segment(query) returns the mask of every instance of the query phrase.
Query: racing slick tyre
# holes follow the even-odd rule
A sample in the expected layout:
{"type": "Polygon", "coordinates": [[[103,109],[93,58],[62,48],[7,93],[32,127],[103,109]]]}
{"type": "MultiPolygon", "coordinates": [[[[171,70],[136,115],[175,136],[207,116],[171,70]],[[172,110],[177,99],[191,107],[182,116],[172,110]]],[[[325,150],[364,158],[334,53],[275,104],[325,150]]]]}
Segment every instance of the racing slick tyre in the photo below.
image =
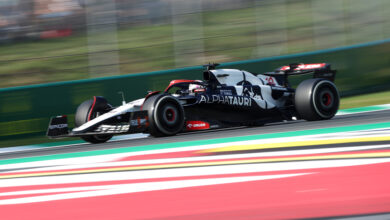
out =
{"type": "MultiPolygon", "coordinates": [[[[108,111],[108,109],[111,109],[111,105],[107,103],[106,99],[102,97],[97,97],[95,96],[93,100],[87,100],[80,104],[76,111],[75,118],[75,126],[78,127],[87,122],[108,111]]],[[[82,139],[88,142],[93,143],[102,143],[107,141],[112,138],[113,135],[89,135],[87,136],[81,136],[82,139]]]]}
{"type": "Polygon", "coordinates": [[[178,99],[170,95],[164,94],[158,94],[150,97],[146,99],[143,105],[142,109],[148,111],[149,125],[149,133],[153,136],[157,137],[166,136],[171,136],[176,134],[181,131],[184,127],[184,121],[185,123],[184,114],[184,110],[178,99]]]}
{"type": "Polygon", "coordinates": [[[309,121],[331,119],[335,115],[338,110],[340,100],[338,91],[334,83],[328,80],[318,78],[314,79],[310,79],[306,80],[299,84],[296,90],[294,100],[295,98],[295,107],[298,113],[301,118],[309,121]]]}

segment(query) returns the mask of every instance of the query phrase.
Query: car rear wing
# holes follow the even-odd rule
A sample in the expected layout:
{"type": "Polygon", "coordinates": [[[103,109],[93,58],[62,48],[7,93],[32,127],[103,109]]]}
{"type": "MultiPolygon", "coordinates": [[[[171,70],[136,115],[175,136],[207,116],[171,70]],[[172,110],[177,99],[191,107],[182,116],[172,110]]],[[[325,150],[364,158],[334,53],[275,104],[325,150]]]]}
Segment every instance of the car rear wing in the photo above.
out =
{"type": "Polygon", "coordinates": [[[292,63],[294,64],[290,64],[287,66],[283,66],[277,69],[273,72],[268,72],[263,75],[275,76],[278,75],[282,75],[286,77],[287,79],[287,76],[300,75],[309,74],[313,74],[313,78],[323,78],[327,79],[331,81],[334,81],[336,73],[336,70],[332,70],[330,64],[326,63],[305,64],[299,63],[292,63]]]}

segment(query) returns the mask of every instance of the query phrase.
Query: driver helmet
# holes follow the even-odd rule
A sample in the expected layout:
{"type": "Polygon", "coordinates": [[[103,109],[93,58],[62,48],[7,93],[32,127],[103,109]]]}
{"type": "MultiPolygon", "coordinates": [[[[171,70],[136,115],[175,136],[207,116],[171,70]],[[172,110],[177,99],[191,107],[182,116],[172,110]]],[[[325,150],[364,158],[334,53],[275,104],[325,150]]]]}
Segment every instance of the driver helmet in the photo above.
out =
{"type": "Polygon", "coordinates": [[[190,94],[194,94],[198,92],[204,92],[204,86],[197,84],[189,84],[189,92],[190,94]]]}

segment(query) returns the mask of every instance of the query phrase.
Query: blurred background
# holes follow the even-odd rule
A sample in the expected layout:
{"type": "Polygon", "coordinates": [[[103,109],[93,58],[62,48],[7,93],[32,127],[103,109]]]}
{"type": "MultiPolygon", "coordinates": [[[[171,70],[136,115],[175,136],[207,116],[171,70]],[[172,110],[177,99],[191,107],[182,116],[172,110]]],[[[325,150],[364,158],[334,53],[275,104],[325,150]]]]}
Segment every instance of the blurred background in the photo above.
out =
{"type": "MultiPolygon", "coordinates": [[[[142,97],[150,90],[162,91],[171,79],[198,79],[202,77],[202,65],[211,62],[223,63],[222,67],[242,69],[255,73],[262,73],[290,63],[302,62],[306,63],[329,62],[337,72],[336,83],[342,97],[340,108],[349,108],[390,103],[390,0],[196,0],[0,0],[0,147],[47,142],[46,130],[51,116],[66,114],[69,118],[69,127],[74,127],[73,114],[79,104],[95,95],[105,96],[113,106],[119,105],[123,100],[117,91],[124,91],[127,102],[142,97]]],[[[302,82],[299,77],[291,80],[292,84],[302,82]]]]}
{"type": "Polygon", "coordinates": [[[390,38],[390,1],[385,0],[199,0],[20,0],[0,0],[0,88],[51,82],[91,78],[152,71],[199,65],[209,62],[226,62],[276,56],[358,44],[390,38]]]}

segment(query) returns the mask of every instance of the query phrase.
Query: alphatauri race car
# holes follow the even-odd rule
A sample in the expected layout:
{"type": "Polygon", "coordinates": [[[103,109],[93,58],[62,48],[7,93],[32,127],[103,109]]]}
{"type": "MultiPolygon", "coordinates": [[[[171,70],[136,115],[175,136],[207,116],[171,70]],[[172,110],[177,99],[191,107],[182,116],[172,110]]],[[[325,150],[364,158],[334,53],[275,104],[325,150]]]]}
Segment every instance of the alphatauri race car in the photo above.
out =
{"type": "Polygon", "coordinates": [[[339,94],[334,82],[336,71],[331,69],[330,64],[322,63],[314,64],[292,64],[281,67],[272,72],[257,75],[243,70],[231,69],[217,69],[218,64],[207,64],[203,73],[203,80],[173,80],[163,92],[150,92],[145,98],[139,99],[114,107],[103,97],[97,96],[80,104],[75,113],[75,128],[69,130],[66,116],[60,116],[52,117],[48,128],[47,135],[52,138],[69,137],[77,136],[91,143],[100,143],[108,141],[113,135],[131,133],[148,133],[155,137],[175,135],[180,132],[185,132],[239,126],[254,126],[272,122],[302,119],[310,121],[331,119],[338,112],[339,102],[339,94]],[[291,87],[288,79],[290,75],[313,74],[313,78],[302,81],[295,89],[291,87]]]}

